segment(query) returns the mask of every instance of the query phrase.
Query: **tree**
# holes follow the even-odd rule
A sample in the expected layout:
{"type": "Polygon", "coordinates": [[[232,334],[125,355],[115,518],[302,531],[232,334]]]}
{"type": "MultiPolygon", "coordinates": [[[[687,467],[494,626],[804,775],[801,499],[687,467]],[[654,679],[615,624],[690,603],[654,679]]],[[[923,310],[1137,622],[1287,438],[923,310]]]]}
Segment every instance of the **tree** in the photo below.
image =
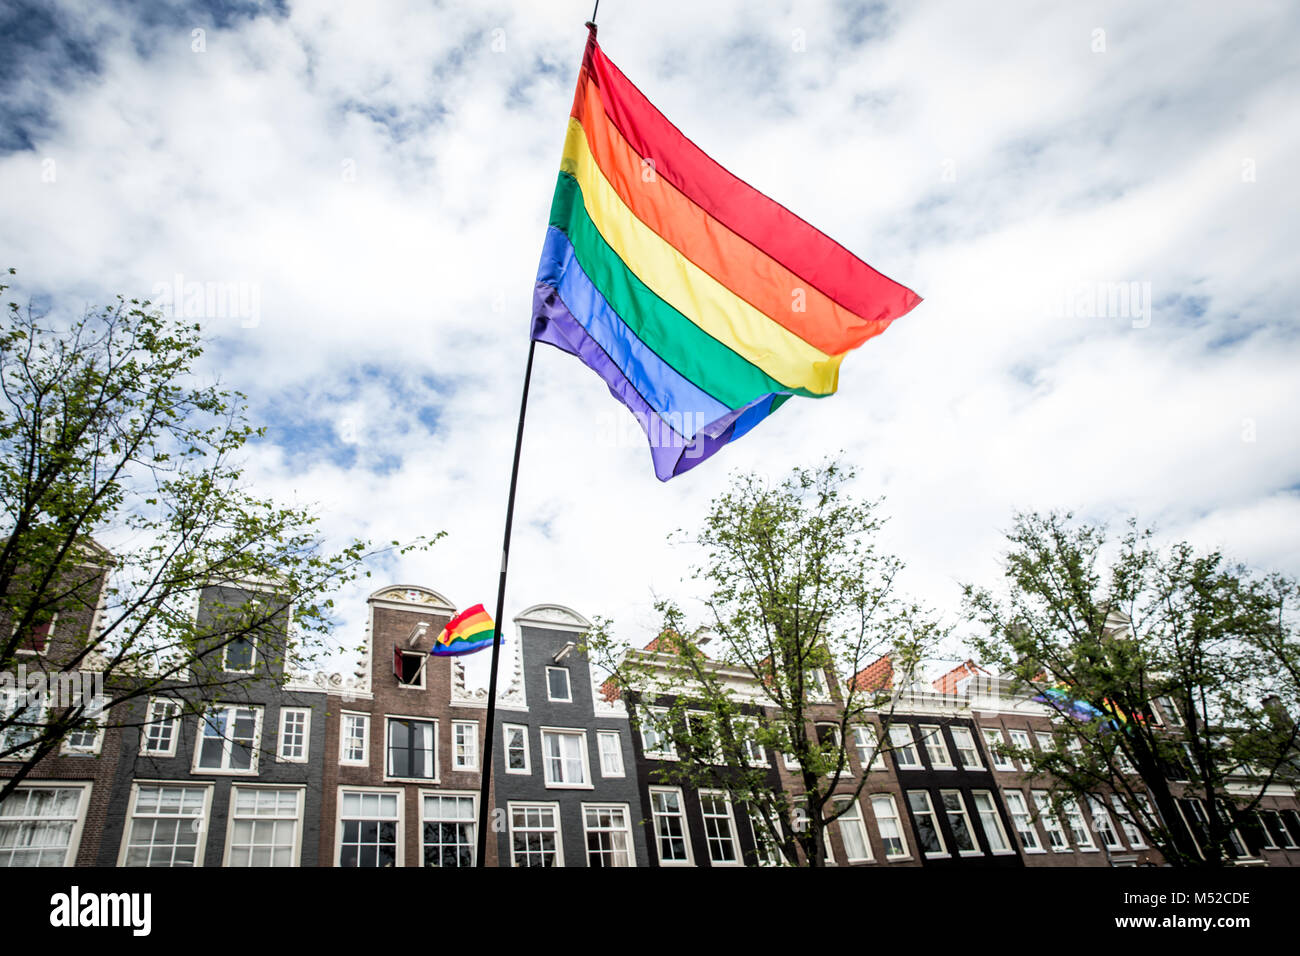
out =
{"type": "Polygon", "coordinates": [[[725,790],[733,803],[748,806],[763,853],[777,854],[787,865],[824,865],[828,829],[861,793],[867,774],[852,772],[850,757],[859,744],[888,751],[888,729],[898,690],[910,683],[923,656],[945,632],[929,613],[897,595],[896,580],[903,562],[877,548],[879,502],[857,501],[846,492],[854,472],[834,461],[812,469],[798,468],[775,486],[757,475],[738,476],[730,489],[714,500],[693,540],[707,555],[693,575],[707,582],[707,629],[688,630],[684,613],[670,601],[659,602],[665,628],[647,651],[628,651],[613,638],[610,621],[599,621],[586,642],[595,659],[611,671],[613,684],[633,708],[633,719],[673,741],[678,759],[664,764],[664,782],[725,790]],[[798,762],[798,794],[777,787],[767,754],[774,750],[798,762]],[[866,665],[887,656],[893,680],[853,680],[866,665]]]}
{"type": "Polygon", "coordinates": [[[26,693],[29,687],[71,687],[82,673],[101,674],[109,708],[164,686],[198,708],[245,682],[265,678],[266,668],[246,677],[213,666],[220,654],[258,634],[292,632],[293,640],[267,646],[305,666],[323,651],[330,622],[330,591],[364,572],[367,545],[357,540],[336,552],[326,552],[316,528],[318,518],[305,506],[283,506],[253,493],[237,457],[248,441],[264,434],[247,422],[243,394],[195,380],[195,366],[203,351],[199,326],[166,318],[143,301],[118,302],[62,324],[12,302],[0,335],[0,595],[0,672],[10,679],[0,712],[0,757],[22,758],[15,773],[0,782],[1,800],[73,731],[91,721],[112,723],[82,694],[48,709],[43,695],[26,693]],[[195,614],[199,593],[218,585],[233,586],[243,597],[222,612],[195,614]],[[22,670],[29,684],[19,687],[10,675],[22,670]],[[245,600],[250,587],[260,592],[260,600],[245,600]],[[111,552],[95,538],[113,542],[111,552]]]}
{"type": "Polygon", "coordinates": [[[1102,527],[1074,521],[1072,514],[1016,514],[1005,562],[1006,587],[1000,595],[968,584],[963,588],[969,617],[983,628],[975,644],[986,660],[1006,669],[1055,710],[1057,746],[1051,752],[1015,752],[1048,778],[1056,799],[1082,800],[1102,790],[1118,795],[1125,815],[1174,866],[1220,866],[1241,854],[1237,833],[1253,830],[1254,811],[1270,783],[1300,783],[1299,731],[1292,717],[1300,703],[1300,641],[1296,640],[1296,581],[1230,563],[1220,552],[1199,553],[1185,541],[1161,550],[1153,544],[1153,532],[1132,522],[1116,543],[1102,527]]]}

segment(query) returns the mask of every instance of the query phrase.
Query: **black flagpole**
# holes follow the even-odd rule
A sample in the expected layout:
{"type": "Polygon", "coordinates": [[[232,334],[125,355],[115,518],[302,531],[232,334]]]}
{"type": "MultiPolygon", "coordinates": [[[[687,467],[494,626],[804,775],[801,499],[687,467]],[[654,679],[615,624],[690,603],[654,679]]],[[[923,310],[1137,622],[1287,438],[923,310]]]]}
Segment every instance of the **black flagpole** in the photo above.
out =
{"type": "Polygon", "coordinates": [[[500,645],[504,637],[504,606],[506,587],[508,558],[527,403],[536,342],[531,338],[523,386],[508,498],[496,609],[494,620],[498,638],[493,642],[481,774],[476,862],[476,867],[485,867],[493,745],[495,738],[494,726],[500,645]]]}

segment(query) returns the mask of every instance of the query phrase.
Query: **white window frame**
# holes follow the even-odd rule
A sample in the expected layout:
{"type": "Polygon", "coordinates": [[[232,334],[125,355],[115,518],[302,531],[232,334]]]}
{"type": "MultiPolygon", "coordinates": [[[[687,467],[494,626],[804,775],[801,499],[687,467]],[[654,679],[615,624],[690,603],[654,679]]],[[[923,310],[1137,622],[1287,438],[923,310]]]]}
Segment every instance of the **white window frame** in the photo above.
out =
{"type": "MultiPolygon", "coordinates": [[[[399,689],[410,690],[427,690],[428,659],[429,655],[407,650],[399,650],[404,662],[407,656],[421,658],[417,670],[417,681],[407,683],[398,677],[397,684],[399,689]]],[[[403,673],[405,673],[405,663],[403,663],[403,673]]]]}
{"type": "Polygon", "coordinates": [[[239,674],[252,674],[256,672],[260,657],[259,648],[260,641],[256,635],[248,635],[230,639],[222,647],[222,663],[221,670],[226,673],[239,674]],[[244,670],[235,670],[228,666],[229,653],[232,645],[236,640],[245,641],[251,644],[252,650],[249,669],[244,670]]]}
{"type": "Polygon", "coordinates": [[[889,728],[890,748],[897,768],[905,770],[916,769],[924,769],[924,765],[921,759],[913,728],[910,723],[891,723],[889,728]],[[906,763],[901,760],[901,753],[910,749],[913,760],[906,763]],[[896,734],[906,734],[906,740],[896,739],[896,734]]]}
{"type": "Polygon", "coordinates": [[[600,769],[602,778],[626,778],[626,772],[620,730],[596,730],[600,769]],[[607,754],[605,744],[612,740],[612,750],[607,754]],[[612,766],[610,761],[606,761],[607,755],[617,761],[617,766],[612,766]]]}
{"type": "Polygon", "coordinates": [[[921,742],[932,769],[943,770],[949,770],[956,769],[950,753],[940,725],[918,725],[918,729],[921,735],[921,742]]]}
{"type": "MultiPolygon", "coordinates": [[[[554,825],[555,845],[555,860],[553,868],[562,868],[564,864],[564,850],[560,806],[558,802],[535,801],[509,801],[507,805],[508,823],[508,851],[510,855],[512,867],[520,867],[515,855],[514,841],[515,827],[514,815],[516,810],[543,809],[551,812],[554,825]]],[[[529,830],[525,832],[544,832],[529,830]]]]}
{"type": "MultiPolygon", "coordinates": [[[[659,867],[689,867],[695,865],[689,824],[684,797],[680,787],[650,787],[648,790],[651,814],[652,830],[656,856],[659,867]],[[660,793],[676,795],[678,806],[678,816],[681,820],[682,836],[686,853],[686,860],[664,860],[662,853],[662,840],[660,834],[659,822],[661,815],[656,805],[655,796],[660,793]]],[[[674,815],[661,814],[666,817],[674,815]]]]}
{"type": "MultiPolygon", "coordinates": [[[[632,817],[629,803],[587,803],[580,803],[585,848],[588,844],[587,837],[593,832],[615,832],[611,830],[599,829],[595,831],[590,830],[587,815],[588,811],[620,811],[623,815],[624,827],[623,831],[626,838],[627,867],[632,868],[637,867],[632,817]]],[[[585,856],[587,864],[590,868],[590,850],[586,849],[585,856]]]]}
{"type": "Polygon", "coordinates": [[[751,716],[735,717],[732,722],[732,732],[736,736],[748,766],[756,768],[765,768],[771,766],[765,747],[756,740],[760,724],[758,718],[751,716]]]}
{"type": "Polygon", "coordinates": [[[907,829],[903,824],[894,794],[890,793],[875,793],[870,797],[873,816],[876,820],[877,832],[881,839],[887,862],[911,860],[910,845],[907,838],[907,829]],[[902,847],[901,853],[889,853],[887,838],[881,826],[882,815],[877,800],[886,803],[890,813],[882,818],[892,821],[896,836],[902,847]]]}
{"type": "Polygon", "coordinates": [[[852,728],[854,735],[854,751],[857,756],[863,772],[872,772],[886,769],[884,755],[881,749],[879,734],[875,725],[870,723],[854,724],[852,728]],[[864,749],[869,753],[869,760],[865,763],[861,760],[864,749]],[[863,737],[868,739],[868,743],[864,744],[863,737]]]}
{"type": "Polygon", "coordinates": [[[840,797],[832,797],[832,808],[838,810],[840,805],[847,803],[853,807],[839,816],[835,821],[840,830],[840,839],[844,847],[845,859],[847,864],[874,862],[873,851],[865,821],[865,814],[858,799],[850,795],[840,797]],[[867,855],[863,857],[851,856],[848,842],[845,838],[845,825],[855,825],[867,855]]]}
{"type": "Polygon", "coordinates": [[[1034,733],[1035,742],[1039,751],[1045,754],[1056,753],[1055,738],[1051,733],[1038,731],[1034,733]]]}
{"type": "MultiPolygon", "coordinates": [[[[75,782],[51,780],[29,779],[18,784],[16,789],[9,799],[28,790],[79,790],[77,810],[74,818],[62,817],[6,817],[3,822],[12,823],[16,819],[34,821],[67,822],[71,819],[72,825],[68,838],[68,843],[61,866],[66,867],[75,866],[89,805],[89,799],[93,785],[89,782],[75,782]]],[[[23,849],[20,847],[7,847],[8,850],[23,849]]]]}
{"type": "Polygon", "coordinates": [[[182,732],[182,720],[183,702],[174,698],[154,697],[149,699],[145,724],[140,728],[139,743],[139,752],[141,756],[158,757],[173,757],[177,755],[178,742],[182,732]],[[170,723],[169,746],[165,749],[152,749],[149,745],[149,731],[151,727],[161,726],[165,723],[170,723]],[[154,711],[159,705],[166,709],[166,716],[155,718],[154,711]]]}
{"type": "MultiPolygon", "coordinates": [[[[772,836],[768,834],[759,814],[752,803],[748,805],[748,819],[754,844],[754,854],[759,867],[778,867],[783,866],[785,862],[783,853],[779,845],[772,845],[764,846],[764,840],[773,840],[772,836]]],[[[778,833],[782,833],[780,821],[778,817],[774,821],[778,833]]]]}
{"type": "Polygon", "coordinates": [[[1022,851],[1027,854],[1043,854],[1047,852],[1034,824],[1034,813],[1022,791],[1015,789],[1003,790],[1003,798],[1011,818],[1012,828],[1017,833],[1017,839],[1022,851]],[[1028,845],[1025,838],[1027,834],[1033,838],[1033,846],[1028,845]]]}
{"type": "Polygon", "coordinates": [[[677,760],[678,756],[671,732],[665,732],[660,725],[660,721],[669,711],[665,708],[648,707],[643,709],[643,717],[640,723],[640,729],[643,752],[646,758],[660,760],[677,760]],[[646,739],[647,728],[654,734],[660,747],[651,750],[646,739]]]}
{"type": "MultiPolygon", "coordinates": [[[[477,864],[478,793],[473,791],[422,789],[417,794],[420,819],[420,832],[419,850],[421,866],[428,866],[425,860],[426,846],[424,835],[426,822],[450,822],[442,818],[430,818],[426,816],[426,798],[432,797],[467,798],[472,801],[473,817],[469,847],[471,859],[470,868],[477,864]]],[[[467,821],[456,820],[451,822],[462,823],[467,821]]]]}
{"type": "Polygon", "coordinates": [[[990,849],[991,856],[1014,855],[1016,851],[1005,826],[1003,824],[1001,814],[998,809],[997,802],[991,790],[972,790],[971,794],[975,817],[980,820],[980,827],[984,834],[986,842],[990,849]],[[991,817],[992,823],[1003,845],[1003,849],[996,849],[989,833],[989,821],[986,817],[991,817]],[[988,800],[989,807],[987,811],[981,810],[979,803],[980,796],[988,800]]]}
{"type": "Polygon", "coordinates": [[[806,669],[804,675],[804,686],[805,694],[808,700],[824,702],[830,700],[829,683],[826,674],[820,666],[806,669]]]}
{"type": "Polygon", "coordinates": [[[949,729],[952,736],[958,759],[963,769],[970,770],[983,770],[984,766],[980,758],[978,747],[970,728],[963,726],[951,726],[949,729]],[[963,752],[963,738],[967,746],[972,762],[968,763],[963,752]]]}
{"type": "MultiPolygon", "coordinates": [[[[340,741],[339,764],[345,766],[369,766],[370,746],[369,741],[370,719],[371,715],[363,712],[347,711],[340,711],[340,741]],[[350,718],[359,718],[361,722],[361,741],[362,759],[348,758],[348,742],[350,738],[348,732],[348,723],[350,718]]],[[[384,756],[385,768],[387,763],[387,757],[386,752],[384,756]]]]}
{"type": "MultiPolygon", "coordinates": [[[[117,867],[125,867],[133,824],[136,816],[139,793],[142,787],[173,788],[187,790],[202,790],[203,796],[202,817],[196,837],[194,868],[202,867],[206,850],[209,825],[211,818],[211,809],[215,787],[213,782],[187,780],[132,780],[130,795],[119,851],[117,867]]],[[[193,819],[178,815],[158,818],[167,819],[193,819]]]]}
{"type": "Polygon", "coordinates": [[[985,727],[982,731],[990,756],[991,765],[994,770],[1006,772],[1016,772],[1016,767],[1014,760],[998,749],[1005,744],[1006,740],[1003,730],[999,728],[985,727]]]}
{"type": "Polygon", "coordinates": [[[572,678],[568,667],[546,666],[546,678],[547,700],[553,702],[573,703],[573,695],[572,678]],[[568,693],[568,697],[558,697],[552,696],[551,678],[552,672],[562,672],[564,675],[565,683],[568,693]]]}
{"type": "Polygon", "coordinates": [[[428,785],[437,785],[441,780],[440,729],[440,719],[435,717],[393,714],[384,714],[383,761],[384,781],[416,782],[428,785]],[[390,772],[390,741],[391,725],[394,721],[433,724],[431,733],[432,749],[433,777],[399,777],[390,772]]]}
{"type": "Polygon", "coordinates": [[[277,785],[236,783],[230,789],[225,843],[222,866],[227,867],[235,866],[231,861],[235,825],[236,821],[242,819],[284,822],[288,817],[237,817],[237,808],[238,790],[289,791],[295,792],[297,797],[296,814],[294,821],[294,844],[292,850],[292,867],[301,867],[301,853],[305,820],[305,803],[306,789],[305,785],[277,785]]]}
{"type": "Polygon", "coordinates": [[[700,799],[701,817],[704,823],[705,841],[706,850],[711,867],[721,867],[744,866],[744,861],[734,814],[734,810],[728,794],[725,790],[704,788],[697,791],[700,799]],[[725,821],[728,825],[734,860],[713,860],[713,847],[709,837],[708,820],[725,821]],[[725,809],[725,814],[706,812],[704,801],[705,796],[716,799],[720,799],[725,809]]]}
{"type": "MultiPolygon", "coordinates": [[[[396,805],[395,853],[394,868],[399,868],[405,866],[405,788],[343,785],[339,785],[337,789],[335,838],[333,867],[342,867],[341,858],[343,842],[344,808],[344,796],[349,793],[370,794],[385,794],[394,796],[396,805]]],[[[379,819],[383,822],[389,822],[390,818],[348,818],[352,819],[379,819]]]]}
{"type": "MultiPolygon", "coordinates": [[[[27,688],[10,687],[0,687],[0,714],[8,715],[17,711],[18,697],[27,695],[27,688]]],[[[28,760],[45,732],[38,727],[22,728],[35,733],[33,740],[22,748],[0,758],[0,761],[22,762],[28,760]]],[[[24,719],[23,723],[33,723],[43,726],[48,725],[49,709],[48,700],[41,700],[41,706],[33,713],[33,719],[24,719]]],[[[6,748],[11,745],[8,739],[10,734],[16,733],[16,728],[12,725],[0,731],[0,747],[6,748]]]]}
{"type": "Polygon", "coordinates": [[[1065,824],[1075,843],[1080,852],[1099,852],[1098,848],[1079,803],[1073,796],[1062,801],[1065,814],[1065,824]]]}
{"type": "Polygon", "coordinates": [[[312,713],[312,707],[281,707],[277,740],[277,762],[307,764],[310,759],[310,737],[312,713]],[[301,734],[302,732],[301,756],[289,756],[286,751],[286,727],[289,716],[303,716],[301,734]]]}
{"type": "MultiPolygon", "coordinates": [[[[540,727],[544,785],[548,789],[594,789],[586,730],[582,728],[564,727],[540,727]],[[583,780],[579,782],[563,781],[552,781],[550,773],[551,768],[547,745],[548,735],[578,738],[583,770],[583,780]]],[[[561,757],[561,768],[568,766],[565,758],[561,757]]]]}
{"type": "Polygon", "coordinates": [[[714,726],[713,716],[706,711],[695,709],[685,711],[684,717],[688,734],[692,737],[697,736],[697,731],[691,725],[693,720],[702,722],[706,733],[712,738],[712,746],[707,756],[711,765],[720,765],[725,762],[720,751],[721,745],[720,735],[714,726]]]}
{"type": "Polygon", "coordinates": [[[224,703],[220,704],[209,704],[198,717],[191,769],[191,774],[207,776],[211,775],[232,776],[257,776],[259,772],[265,706],[259,704],[224,703]],[[222,766],[217,768],[199,766],[208,715],[213,710],[230,712],[241,710],[252,710],[254,715],[254,726],[249,769],[230,768],[229,764],[235,742],[230,735],[233,720],[227,716],[225,735],[219,738],[222,742],[222,766]]]}
{"type": "MultiPolygon", "coordinates": [[[[1010,729],[1008,733],[1012,745],[1016,750],[1027,752],[1034,749],[1029,731],[1021,729],[1010,729]]],[[[1021,757],[1021,771],[1030,772],[1032,768],[1032,762],[1029,758],[1021,757]]]]}
{"type": "Polygon", "coordinates": [[[946,788],[939,791],[945,817],[948,821],[949,827],[954,832],[954,841],[956,832],[951,819],[954,814],[959,815],[963,821],[972,844],[972,849],[963,850],[953,845],[959,857],[972,857],[985,855],[980,845],[977,831],[961,790],[953,788],[946,788]],[[944,802],[944,797],[949,794],[953,794],[957,797],[958,806],[957,810],[950,810],[944,802]]]}
{"type": "MultiPolygon", "coordinates": [[[[14,654],[21,656],[39,657],[47,653],[55,634],[55,626],[58,620],[59,614],[56,610],[51,616],[48,626],[43,647],[39,650],[21,647],[15,648],[14,654]]],[[[14,622],[11,629],[11,636],[16,634],[18,629],[18,622],[14,622]]]]}
{"type": "MultiPolygon", "coordinates": [[[[936,859],[950,857],[938,815],[928,790],[920,789],[905,790],[905,795],[908,799],[909,811],[915,824],[918,817],[928,815],[931,821],[940,846],[939,851],[931,851],[921,850],[922,855],[928,859],[936,859]],[[927,810],[918,810],[913,806],[910,798],[914,794],[922,796],[926,804],[927,810]]],[[[917,822],[917,830],[921,829],[917,822]]]]}
{"type": "Polygon", "coordinates": [[[1101,843],[1107,850],[1116,851],[1124,851],[1126,847],[1113,817],[1100,797],[1090,793],[1087,797],[1088,806],[1093,822],[1093,828],[1101,839],[1101,843]],[[1108,831],[1113,840],[1107,838],[1108,831]]]}
{"type": "Polygon", "coordinates": [[[452,740],[453,770],[473,772],[479,770],[480,758],[479,722],[471,720],[452,720],[452,740]],[[471,732],[469,740],[472,744],[472,753],[469,753],[457,735],[467,729],[471,732]]]}
{"type": "Polygon", "coordinates": [[[1068,853],[1073,852],[1069,839],[1068,832],[1052,808],[1050,794],[1043,790],[1031,790],[1031,795],[1036,813],[1048,838],[1048,847],[1055,853],[1068,853]],[[1060,836],[1061,845],[1057,846],[1056,836],[1060,836]]]}
{"type": "Polygon", "coordinates": [[[516,775],[531,775],[531,766],[529,736],[529,727],[523,724],[503,723],[502,727],[503,737],[503,757],[505,765],[505,773],[516,775]],[[524,763],[524,768],[511,768],[509,764],[510,748],[510,732],[517,730],[521,734],[524,763]]]}
{"type": "Polygon", "coordinates": [[[1112,795],[1111,802],[1116,812],[1115,818],[1132,848],[1137,850],[1148,849],[1141,831],[1126,808],[1121,798],[1117,795],[1112,795]]]}
{"type": "Polygon", "coordinates": [[[84,710],[82,719],[93,722],[93,737],[90,745],[73,745],[72,740],[74,735],[85,732],[87,728],[83,727],[70,730],[61,742],[60,751],[62,755],[77,756],[75,755],[90,756],[99,755],[102,749],[108,717],[108,696],[98,695],[89,702],[84,710]]]}

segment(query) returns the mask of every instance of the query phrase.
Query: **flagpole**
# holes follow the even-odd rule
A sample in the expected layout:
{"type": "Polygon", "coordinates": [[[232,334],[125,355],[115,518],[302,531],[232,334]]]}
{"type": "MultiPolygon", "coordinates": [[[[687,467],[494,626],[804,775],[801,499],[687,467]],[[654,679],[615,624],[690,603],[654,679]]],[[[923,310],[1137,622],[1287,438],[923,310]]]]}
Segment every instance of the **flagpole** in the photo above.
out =
{"type": "Polygon", "coordinates": [[[494,727],[500,646],[504,637],[504,608],[509,550],[511,538],[514,508],[526,412],[536,341],[531,337],[523,385],[508,498],[500,570],[499,584],[494,622],[497,632],[497,640],[493,640],[481,774],[476,861],[476,867],[485,867],[488,826],[488,809],[492,769],[492,757],[495,734],[494,727]]]}

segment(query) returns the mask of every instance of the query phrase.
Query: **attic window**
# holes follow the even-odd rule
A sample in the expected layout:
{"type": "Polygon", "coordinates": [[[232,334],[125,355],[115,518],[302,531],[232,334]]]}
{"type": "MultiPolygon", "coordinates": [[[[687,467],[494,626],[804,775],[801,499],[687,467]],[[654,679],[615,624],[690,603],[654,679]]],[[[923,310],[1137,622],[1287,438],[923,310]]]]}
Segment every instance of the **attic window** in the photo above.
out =
{"type": "Polygon", "coordinates": [[[571,689],[568,669],[563,667],[547,667],[548,700],[553,701],[568,702],[572,701],[571,689]]]}
{"type": "Polygon", "coordinates": [[[256,640],[251,637],[238,637],[231,640],[224,648],[224,670],[230,672],[251,673],[254,669],[256,654],[256,640]]]}
{"type": "Polygon", "coordinates": [[[46,652],[54,622],[52,618],[49,622],[33,626],[26,636],[22,638],[16,649],[19,653],[42,654],[46,652]]]}
{"type": "Polygon", "coordinates": [[[427,655],[421,652],[415,652],[403,651],[395,646],[394,665],[394,673],[400,685],[420,689],[426,687],[424,678],[425,670],[424,666],[427,655]]]}

